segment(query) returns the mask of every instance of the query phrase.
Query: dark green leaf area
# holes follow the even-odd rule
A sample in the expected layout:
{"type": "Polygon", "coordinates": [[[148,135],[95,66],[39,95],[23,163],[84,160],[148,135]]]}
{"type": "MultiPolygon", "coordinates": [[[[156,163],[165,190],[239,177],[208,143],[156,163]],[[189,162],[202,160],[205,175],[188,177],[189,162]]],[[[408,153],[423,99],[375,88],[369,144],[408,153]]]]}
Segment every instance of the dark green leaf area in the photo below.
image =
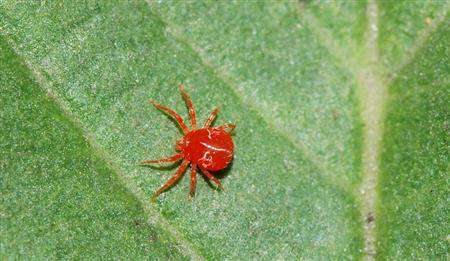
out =
{"type": "Polygon", "coordinates": [[[448,77],[450,70],[449,62],[450,52],[448,45],[450,38],[449,22],[442,24],[410,65],[404,68],[397,78],[390,85],[390,98],[387,105],[385,134],[383,143],[385,150],[382,157],[382,174],[379,186],[379,190],[382,202],[378,205],[379,213],[379,229],[380,241],[379,246],[380,256],[386,258],[398,257],[421,258],[443,258],[449,253],[450,247],[448,233],[450,212],[448,206],[448,197],[450,193],[449,170],[449,111],[450,83],[448,77]]]}

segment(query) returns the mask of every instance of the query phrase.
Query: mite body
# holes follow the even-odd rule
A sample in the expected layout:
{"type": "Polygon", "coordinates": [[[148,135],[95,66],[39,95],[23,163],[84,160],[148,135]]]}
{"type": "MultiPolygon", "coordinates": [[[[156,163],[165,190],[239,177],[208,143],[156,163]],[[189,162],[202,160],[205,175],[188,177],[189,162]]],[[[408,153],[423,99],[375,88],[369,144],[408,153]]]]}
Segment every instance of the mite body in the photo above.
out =
{"type": "Polygon", "coordinates": [[[157,160],[150,160],[144,161],[140,164],[146,165],[149,164],[175,162],[181,160],[183,161],[174,175],[159,189],[152,196],[153,202],[162,193],[179,180],[187,168],[191,163],[191,169],[190,198],[194,195],[196,187],[197,173],[197,167],[209,179],[215,183],[219,188],[223,189],[219,180],[208,171],[218,171],[227,167],[233,158],[234,152],[234,144],[230,134],[236,126],[233,124],[227,124],[215,127],[210,127],[216,117],[218,112],[218,108],[212,111],[202,128],[197,128],[196,115],[194,107],[191,99],[184,89],[182,84],[179,88],[189,110],[191,125],[191,129],[188,128],[179,114],[169,108],[152,101],[150,101],[154,106],[174,118],[182,130],[184,135],[176,144],[177,153],[169,157],[157,160]]]}

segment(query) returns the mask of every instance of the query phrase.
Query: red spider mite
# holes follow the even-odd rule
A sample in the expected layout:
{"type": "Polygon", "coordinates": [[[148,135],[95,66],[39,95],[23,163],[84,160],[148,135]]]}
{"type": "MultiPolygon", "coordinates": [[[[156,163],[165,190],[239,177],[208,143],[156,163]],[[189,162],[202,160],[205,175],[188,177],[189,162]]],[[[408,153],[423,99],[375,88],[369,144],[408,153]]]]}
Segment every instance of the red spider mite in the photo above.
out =
{"type": "Polygon", "coordinates": [[[234,144],[230,134],[236,126],[235,124],[227,124],[215,127],[210,126],[218,114],[219,109],[215,108],[207,119],[202,128],[197,128],[196,113],[191,98],[185,90],[182,84],[178,86],[189,111],[191,125],[191,129],[188,128],[179,114],[169,108],[150,100],[150,103],[160,110],[172,117],[178,123],[182,130],[184,135],[181,139],[176,142],[176,147],[177,153],[169,157],[157,160],[147,160],[142,162],[143,165],[159,163],[168,163],[182,160],[181,164],[174,175],[160,188],[153,194],[152,201],[155,201],[158,196],[179,180],[185,171],[189,164],[191,164],[190,197],[194,197],[197,180],[197,167],[210,180],[214,182],[219,188],[223,190],[223,188],[220,181],[209,172],[216,171],[226,168],[233,158],[234,148],[234,144]]]}

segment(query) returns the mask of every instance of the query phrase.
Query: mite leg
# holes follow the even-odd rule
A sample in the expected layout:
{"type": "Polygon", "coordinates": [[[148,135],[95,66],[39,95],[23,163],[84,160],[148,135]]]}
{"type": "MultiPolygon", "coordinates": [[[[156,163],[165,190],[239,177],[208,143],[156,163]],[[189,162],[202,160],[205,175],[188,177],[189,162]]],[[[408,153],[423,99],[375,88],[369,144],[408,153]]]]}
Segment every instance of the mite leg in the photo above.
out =
{"type": "Polygon", "coordinates": [[[219,109],[217,106],[211,113],[210,115],[206,121],[203,127],[204,128],[208,128],[214,120],[216,117],[219,111],[219,109]]]}
{"type": "Polygon", "coordinates": [[[196,164],[192,164],[191,167],[191,174],[190,187],[190,191],[189,195],[191,199],[195,194],[197,179],[197,166],[196,164]]]}
{"type": "Polygon", "coordinates": [[[148,101],[158,109],[164,112],[176,120],[179,125],[182,129],[184,134],[187,134],[189,131],[188,127],[186,125],[180,115],[178,114],[174,111],[169,108],[158,103],[152,100],[148,101]]]}
{"type": "Polygon", "coordinates": [[[175,162],[182,158],[182,154],[175,154],[175,155],[165,158],[157,160],[146,160],[141,162],[140,165],[154,164],[161,163],[166,163],[175,162]]]}
{"type": "Polygon", "coordinates": [[[202,168],[201,168],[202,171],[208,179],[212,180],[221,190],[224,190],[223,186],[222,188],[221,182],[208,171],[206,169],[202,168]]]}
{"type": "Polygon", "coordinates": [[[236,125],[235,124],[227,123],[229,124],[225,124],[218,127],[225,129],[228,129],[229,134],[230,133],[235,129],[236,125]]]}
{"type": "Polygon", "coordinates": [[[180,166],[172,178],[171,178],[160,188],[154,193],[151,199],[152,202],[155,202],[157,197],[167,189],[172,186],[175,182],[179,180],[189,164],[189,161],[187,160],[183,160],[182,164],[180,166]]]}
{"type": "Polygon", "coordinates": [[[185,90],[183,84],[180,84],[179,87],[180,91],[187,106],[189,112],[191,123],[192,130],[197,128],[196,117],[196,113],[191,99],[187,92],[185,90]]]}

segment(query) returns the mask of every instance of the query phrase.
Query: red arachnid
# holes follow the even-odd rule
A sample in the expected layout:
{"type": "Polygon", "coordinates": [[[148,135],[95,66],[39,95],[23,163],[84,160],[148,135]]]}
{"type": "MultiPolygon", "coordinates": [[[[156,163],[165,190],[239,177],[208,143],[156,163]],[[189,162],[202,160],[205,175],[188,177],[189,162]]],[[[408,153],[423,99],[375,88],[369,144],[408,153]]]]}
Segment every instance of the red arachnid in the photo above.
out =
{"type": "Polygon", "coordinates": [[[153,194],[152,201],[156,200],[157,197],[179,180],[185,171],[189,164],[191,164],[190,197],[194,195],[196,187],[197,176],[197,167],[210,180],[214,182],[219,188],[224,189],[218,179],[209,172],[216,171],[226,168],[233,158],[234,148],[234,144],[230,134],[236,126],[233,124],[227,124],[215,127],[210,127],[218,113],[219,109],[215,108],[207,119],[202,128],[197,128],[196,113],[191,98],[184,89],[183,85],[179,85],[180,91],[189,111],[191,125],[191,129],[188,128],[179,114],[169,108],[150,100],[150,103],[173,118],[178,123],[182,130],[184,135],[181,139],[176,142],[176,147],[177,153],[169,157],[157,160],[145,160],[141,164],[169,163],[178,161],[182,159],[182,162],[174,175],[160,188],[153,194]]]}

